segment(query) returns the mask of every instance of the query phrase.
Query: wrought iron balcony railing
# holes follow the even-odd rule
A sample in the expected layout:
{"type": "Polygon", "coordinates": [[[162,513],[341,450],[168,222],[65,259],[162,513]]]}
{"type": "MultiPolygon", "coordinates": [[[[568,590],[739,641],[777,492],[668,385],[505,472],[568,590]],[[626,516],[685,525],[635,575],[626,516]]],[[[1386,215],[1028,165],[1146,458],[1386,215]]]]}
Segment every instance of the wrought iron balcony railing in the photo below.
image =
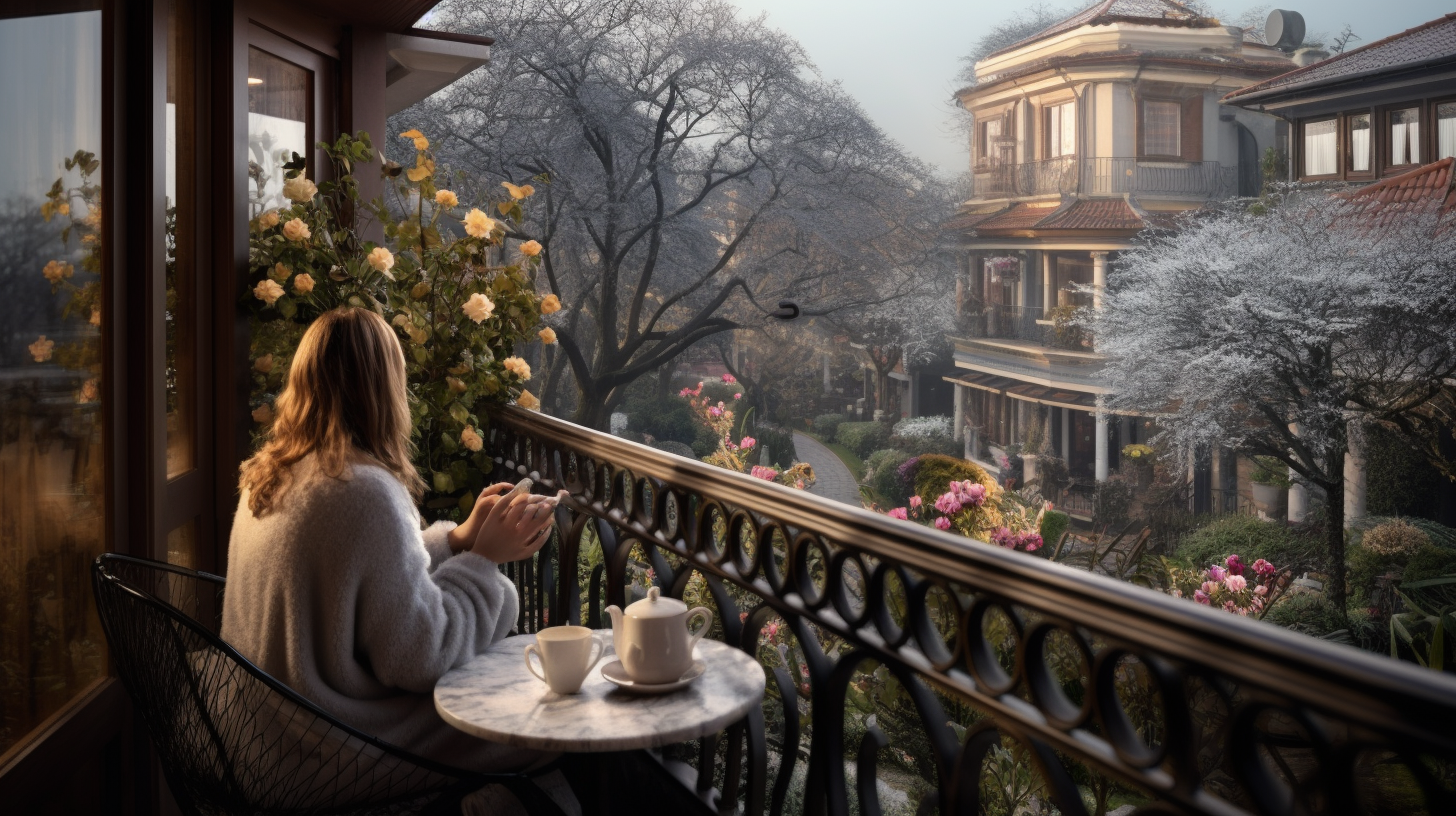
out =
{"type": "Polygon", "coordinates": [[[488,449],[503,479],[529,474],[545,489],[566,488],[553,543],[534,559],[507,567],[522,588],[522,631],[568,622],[600,626],[603,603],[623,604],[633,582],[654,582],[665,593],[717,605],[714,635],[764,659],[770,692],[760,713],[695,748],[699,797],[717,812],[847,814],[854,800],[862,814],[881,813],[876,771],[888,762],[902,767],[892,778],[923,777],[922,789],[909,785],[909,806],[918,813],[979,814],[1018,794],[1026,812],[1087,816],[1105,809],[1110,795],[1146,798],[1138,814],[1456,813],[1456,678],[1301,635],[1021,554],[966,540],[647,448],[541,415],[510,408],[493,416],[488,449]]]}
{"type": "Polygon", "coordinates": [[[974,173],[975,195],[980,198],[997,198],[1079,193],[1088,196],[1120,196],[1127,194],[1202,199],[1219,199],[1235,195],[1238,188],[1237,167],[1223,167],[1219,162],[1194,162],[1132,158],[1092,158],[1063,157],[1049,160],[994,166],[974,173]]]}

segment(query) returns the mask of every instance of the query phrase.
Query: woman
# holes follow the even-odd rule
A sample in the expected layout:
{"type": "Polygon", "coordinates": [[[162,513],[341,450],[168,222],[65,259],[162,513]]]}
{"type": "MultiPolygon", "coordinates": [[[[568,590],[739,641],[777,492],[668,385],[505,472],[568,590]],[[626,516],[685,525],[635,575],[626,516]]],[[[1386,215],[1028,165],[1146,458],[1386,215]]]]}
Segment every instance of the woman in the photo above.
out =
{"type": "Polygon", "coordinates": [[[319,316],[302,337],[263,447],[241,467],[241,498],[231,536],[222,636],[257,665],[348,724],[414,752],[462,768],[484,771],[518,770],[543,761],[544,756],[475,739],[446,724],[435,711],[431,690],[441,676],[507,635],[517,617],[516,589],[496,565],[530,556],[545,543],[552,525],[552,503],[537,495],[498,500],[511,485],[487,487],[464,523],[437,522],[424,530],[415,504],[425,487],[411,461],[410,424],[403,353],[391,327],[378,315],[365,309],[338,309],[319,316]]]}

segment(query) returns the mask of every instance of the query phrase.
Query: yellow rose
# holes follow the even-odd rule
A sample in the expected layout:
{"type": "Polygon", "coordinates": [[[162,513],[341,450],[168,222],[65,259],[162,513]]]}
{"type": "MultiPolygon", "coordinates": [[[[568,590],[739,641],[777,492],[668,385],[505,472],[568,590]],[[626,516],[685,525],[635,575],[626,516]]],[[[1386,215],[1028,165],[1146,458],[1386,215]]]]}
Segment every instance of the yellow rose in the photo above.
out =
{"type": "Polygon", "coordinates": [[[458,197],[454,192],[447,190],[438,190],[435,196],[435,203],[439,206],[447,208],[452,208],[458,205],[458,197]]]}
{"type": "Polygon", "coordinates": [[[422,300],[430,293],[431,288],[429,283],[422,281],[413,286],[410,293],[415,300],[422,300]]]}
{"type": "Polygon", "coordinates": [[[301,242],[311,237],[311,232],[308,226],[300,218],[294,218],[283,225],[283,235],[290,241],[301,242]]]}
{"type": "Polygon", "coordinates": [[[416,327],[412,324],[405,326],[405,330],[409,335],[413,343],[417,345],[423,345],[429,340],[429,334],[425,329],[416,327]]]}
{"type": "Polygon", "coordinates": [[[55,208],[57,213],[63,216],[68,216],[70,213],[70,207],[68,202],[61,202],[55,208]]]}
{"type": "Polygon", "coordinates": [[[544,344],[554,344],[558,341],[553,328],[547,327],[541,330],[538,335],[544,344]]]}
{"type": "Polygon", "coordinates": [[[293,272],[291,268],[280,262],[276,264],[268,273],[269,277],[281,284],[292,276],[293,272]]]}
{"type": "Polygon", "coordinates": [[[478,324],[489,318],[494,310],[494,303],[486,295],[479,293],[474,293],[462,308],[466,316],[478,324]]]}
{"type": "Polygon", "coordinates": [[[277,210],[270,210],[261,214],[258,218],[258,225],[261,230],[266,230],[277,226],[280,220],[277,210]]]}
{"type": "Polygon", "coordinates": [[[55,260],[51,260],[45,266],[43,270],[43,276],[50,282],[54,284],[59,283],[62,279],[72,277],[74,273],[74,268],[71,264],[55,260]]]}
{"type": "Polygon", "coordinates": [[[431,160],[422,156],[418,161],[416,167],[408,170],[406,174],[410,181],[419,182],[431,177],[434,173],[435,169],[435,163],[431,160]]]}
{"type": "Polygon", "coordinates": [[[93,378],[84,382],[78,395],[78,401],[82,403],[96,402],[99,398],[99,379],[93,378]]]}
{"type": "Polygon", "coordinates": [[[483,439],[472,426],[468,426],[460,433],[460,442],[464,447],[473,452],[477,452],[481,450],[483,446],[483,439]]]}
{"type": "Polygon", "coordinates": [[[531,379],[531,370],[529,364],[523,359],[516,356],[511,356],[502,361],[504,368],[517,376],[523,381],[531,379]]]}
{"type": "Polygon", "coordinates": [[[40,335],[37,340],[28,346],[28,350],[33,357],[35,362],[47,362],[52,356],[55,342],[49,339],[44,335],[40,335]]]}
{"type": "Polygon", "coordinates": [[[516,401],[517,405],[528,410],[539,410],[541,404],[539,400],[527,390],[522,390],[516,401]]]}
{"type": "Polygon", "coordinates": [[[282,194],[287,198],[297,203],[311,202],[317,193],[317,187],[306,177],[300,175],[290,179],[286,180],[282,189],[282,194]]]}
{"type": "Polygon", "coordinates": [[[90,316],[89,321],[90,325],[97,326],[101,326],[101,312],[99,308],[93,307],[90,316]]]}
{"type": "Polygon", "coordinates": [[[270,403],[264,403],[251,412],[252,419],[257,423],[266,425],[274,420],[274,413],[270,403]]]}
{"type": "Polygon", "coordinates": [[[412,140],[416,149],[422,151],[429,148],[429,142],[419,130],[415,129],[411,129],[400,134],[400,138],[407,138],[412,140]]]}
{"type": "Polygon", "coordinates": [[[496,222],[477,208],[472,208],[463,219],[464,228],[468,235],[478,238],[486,238],[496,229],[496,222]]]}
{"type": "Polygon", "coordinates": [[[381,246],[374,248],[366,258],[370,266],[382,273],[391,280],[396,279],[391,271],[395,263],[394,255],[386,248],[381,246]]]}
{"type": "Polygon", "coordinates": [[[536,257],[542,250],[542,246],[537,240],[531,240],[520,244],[520,252],[527,257],[536,257]]]}
{"type": "Polygon", "coordinates": [[[271,307],[284,293],[283,288],[276,282],[270,279],[265,279],[257,284],[253,291],[255,297],[265,302],[266,305],[271,307]]]}
{"type": "Polygon", "coordinates": [[[312,292],[315,287],[315,282],[309,273],[301,273],[294,279],[294,290],[296,294],[302,295],[306,295],[312,292]]]}
{"type": "Polygon", "coordinates": [[[542,300],[540,306],[541,313],[544,315],[549,315],[559,311],[563,308],[558,296],[554,294],[548,294],[542,300]]]}
{"type": "Polygon", "coordinates": [[[448,390],[453,393],[464,393],[467,389],[467,387],[462,380],[452,376],[453,377],[446,377],[446,382],[448,390]]]}
{"type": "Polygon", "coordinates": [[[273,370],[275,363],[274,358],[272,354],[268,354],[260,357],[254,362],[253,369],[258,372],[265,374],[269,373],[273,370]]]}
{"type": "Polygon", "coordinates": [[[506,188],[512,199],[521,200],[534,194],[534,188],[529,185],[518,186],[508,182],[502,182],[502,186],[506,188]]]}

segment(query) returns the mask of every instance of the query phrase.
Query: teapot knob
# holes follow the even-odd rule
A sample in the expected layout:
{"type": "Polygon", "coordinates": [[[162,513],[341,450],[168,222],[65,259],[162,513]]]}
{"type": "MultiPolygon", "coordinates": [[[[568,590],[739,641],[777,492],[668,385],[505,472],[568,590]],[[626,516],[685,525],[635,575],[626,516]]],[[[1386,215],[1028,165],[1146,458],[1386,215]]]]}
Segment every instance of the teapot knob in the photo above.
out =
{"type": "Polygon", "coordinates": [[[658,586],[654,585],[648,588],[647,599],[651,602],[656,603],[660,595],[660,590],[658,586]]]}

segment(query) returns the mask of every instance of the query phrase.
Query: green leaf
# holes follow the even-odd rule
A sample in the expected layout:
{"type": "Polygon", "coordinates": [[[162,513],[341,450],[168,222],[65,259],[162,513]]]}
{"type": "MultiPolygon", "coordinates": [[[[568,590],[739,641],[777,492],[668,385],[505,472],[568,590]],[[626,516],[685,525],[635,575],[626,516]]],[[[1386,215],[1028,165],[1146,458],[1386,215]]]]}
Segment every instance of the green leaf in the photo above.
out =
{"type": "Polygon", "coordinates": [[[287,296],[281,296],[275,305],[280,313],[284,318],[291,319],[296,315],[298,310],[297,303],[291,298],[287,296]]]}
{"type": "Polygon", "coordinates": [[[458,445],[454,437],[451,434],[443,433],[439,436],[441,449],[447,454],[454,454],[458,449],[458,445]]]}
{"type": "Polygon", "coordinates": [[[445,493],[453,492],[454,488],[454,483],[451,477],[448,473],[440,472],[436,472],[433,477],[433,481],[436,492],[445,493]]]}
{"type": "Polygon", "coordinates": [[[469,412],[464,405],[457,401],[452,403],[448,410],[452,418],[453,418],[462,425],[467,425],[469,420],[469,412]]]}
{"type": "Polygon", "coordinates": [[[413,349],[413,356],[418,364],[422,365],[428,360],[428,354],[425,348],[421,346],[415,346],[413,349]]]}

